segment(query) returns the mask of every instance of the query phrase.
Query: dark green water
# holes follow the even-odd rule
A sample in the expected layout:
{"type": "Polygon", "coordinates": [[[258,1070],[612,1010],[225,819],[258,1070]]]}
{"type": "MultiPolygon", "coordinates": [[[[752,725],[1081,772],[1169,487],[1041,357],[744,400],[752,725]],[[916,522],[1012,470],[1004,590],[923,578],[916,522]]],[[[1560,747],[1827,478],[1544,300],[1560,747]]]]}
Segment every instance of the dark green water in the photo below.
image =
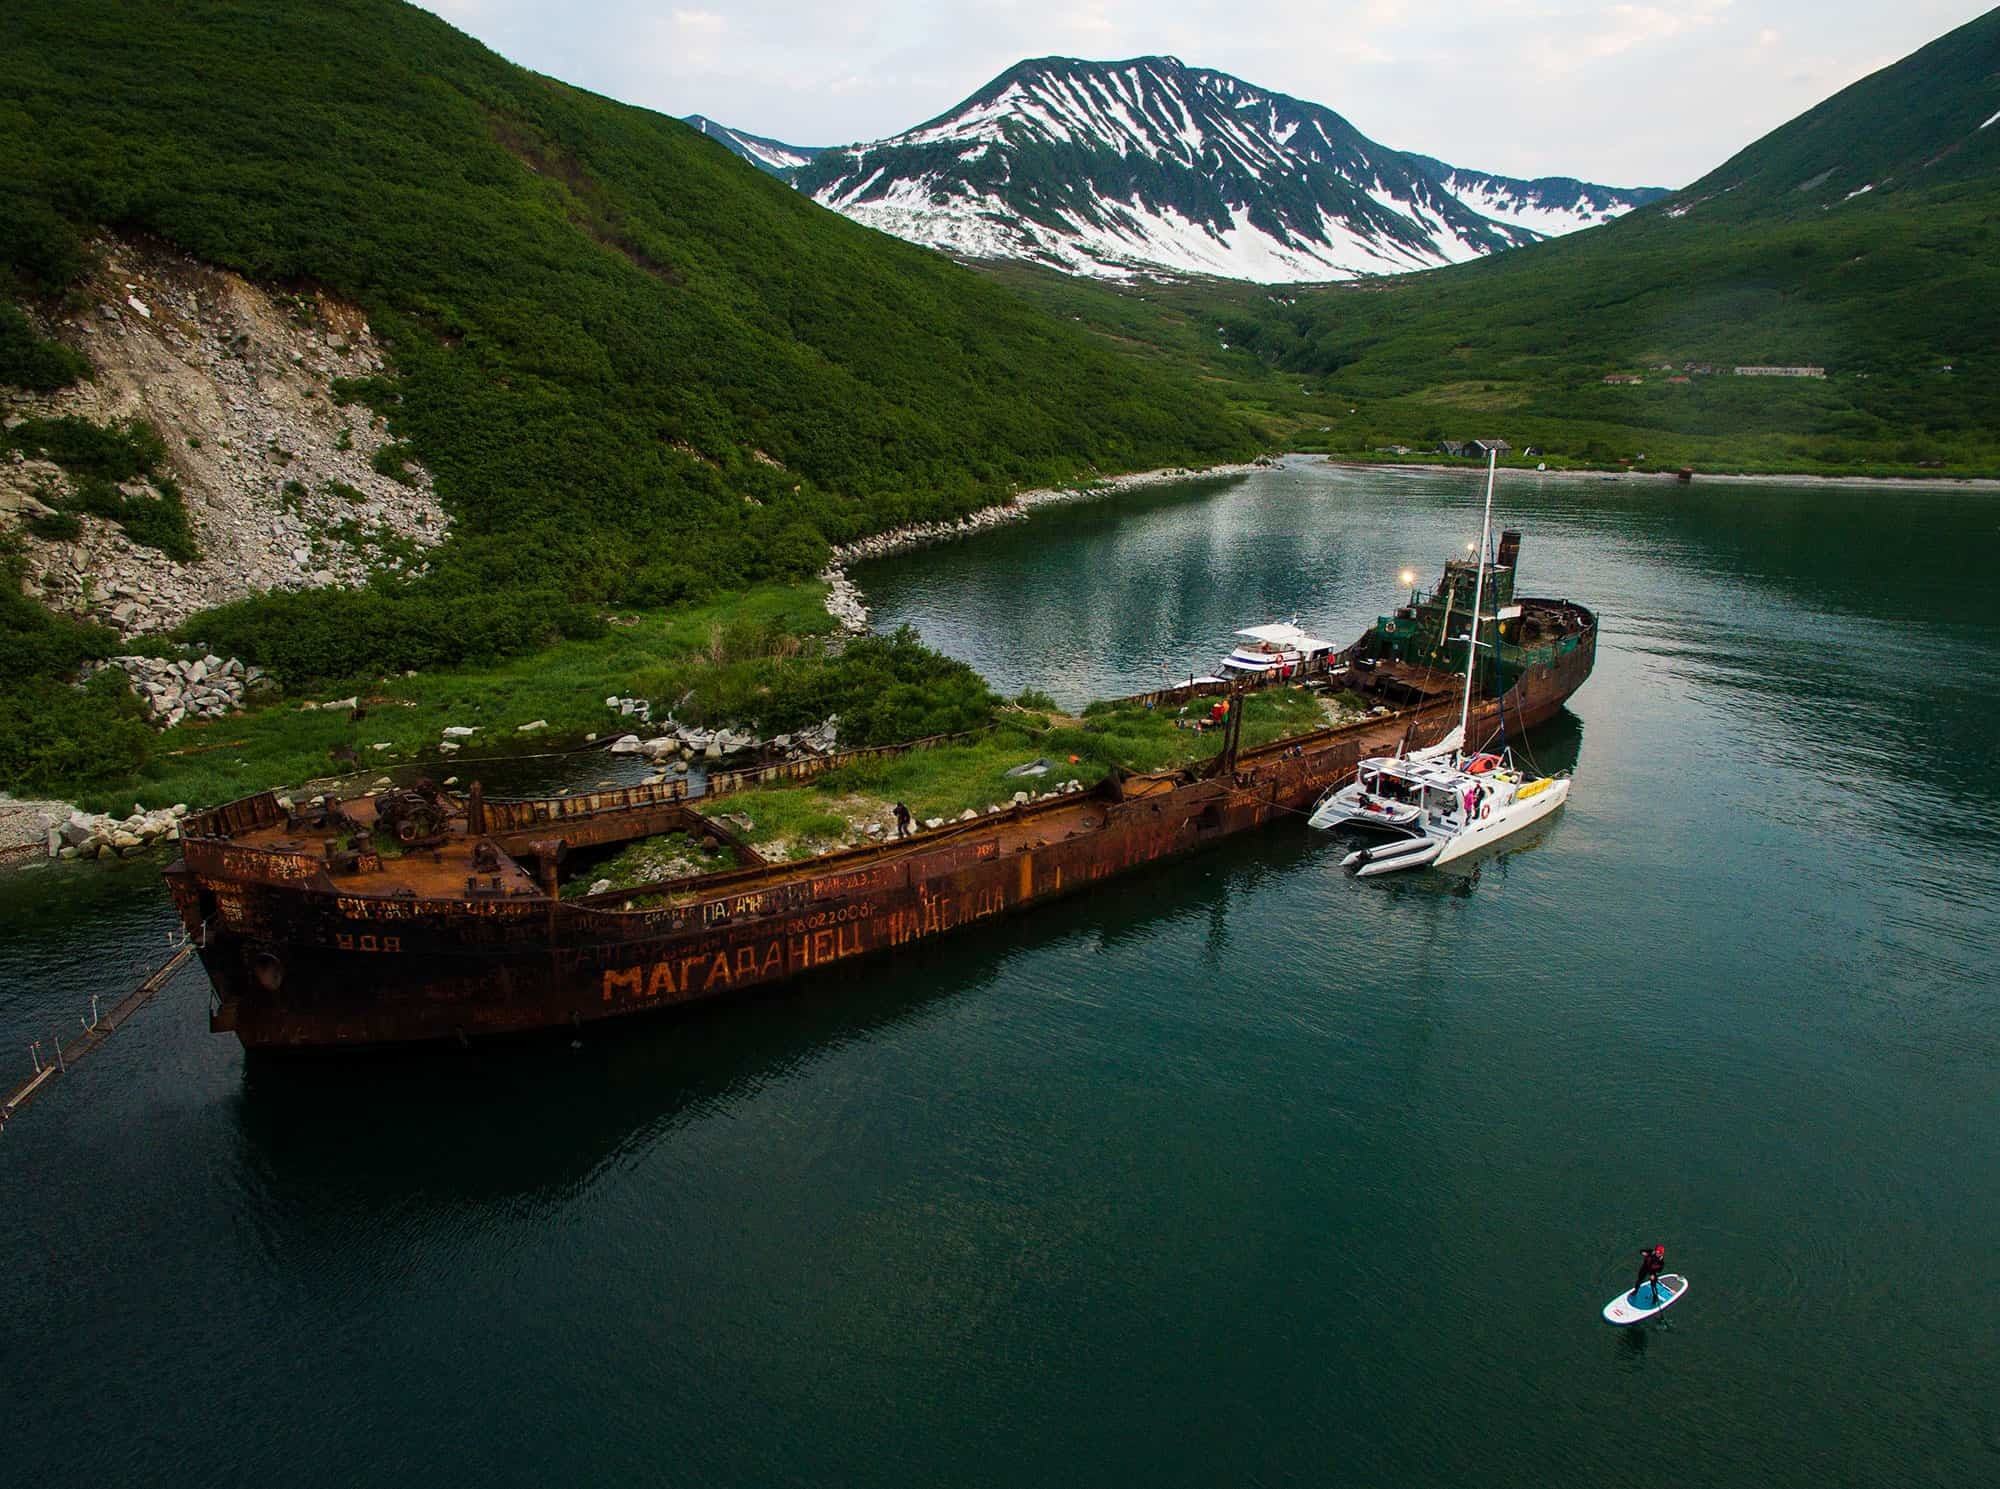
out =
{"type": "MultiPolygon", "coordinates": [[[[2000,669],[1991,495],[1593,484],[1502,488],[1530,593],[1575,595],[1604,615],[1598,673],[1533,749],[1579,772],[1571,806],[1535,846],[1461,877],[1352,882],[1331,842],[1284,828],[902,959],[566,1048],[247,1070],[232,1041],[205,1034],[201,986],[189,978],[0,1140],[4,1459],[18,1483],[719,1483],[1979,1484],[2000,1481],[2000,1318],[1990,1262],[2000,1225],[2000,754],[1991,727],[2000,669]],[[1596,1314],[1656,1238],[1693,1291],[1650,1332],[1614,1332],[1596,1314]]],[[[1352,475],[1300,464],[1249,479],[1048,512],[1017,528],[859,573],[883,624],[906,620],[1010,689],[1033,683],[1072,701],[1210,664],[1235,626],[1294,613],[1342,641],[1477,528],[1470,480],[1352,475]]],[[[0,1071],[152,953],[170,918],[149,870],[32,872],[0,889],[0,1071]]]]}

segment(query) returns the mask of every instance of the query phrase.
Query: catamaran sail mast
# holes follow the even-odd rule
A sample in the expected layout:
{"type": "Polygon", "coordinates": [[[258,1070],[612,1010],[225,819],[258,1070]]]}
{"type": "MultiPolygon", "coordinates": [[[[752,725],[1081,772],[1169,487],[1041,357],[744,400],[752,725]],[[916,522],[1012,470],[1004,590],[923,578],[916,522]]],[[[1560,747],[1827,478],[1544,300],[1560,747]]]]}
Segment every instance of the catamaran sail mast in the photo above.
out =
{"type": "Polygon", "coordinates": [[[1477,662],[1478,637],[1483,601],[1483,583],[1490,537],[1491,512],[1498,450],[1489,450],[1489,468],[1481,536],[1479,544],[1471,623],[1468,642],[1468,658],[1459,728],[1460,748],[1464,749],[1477,662]]]}

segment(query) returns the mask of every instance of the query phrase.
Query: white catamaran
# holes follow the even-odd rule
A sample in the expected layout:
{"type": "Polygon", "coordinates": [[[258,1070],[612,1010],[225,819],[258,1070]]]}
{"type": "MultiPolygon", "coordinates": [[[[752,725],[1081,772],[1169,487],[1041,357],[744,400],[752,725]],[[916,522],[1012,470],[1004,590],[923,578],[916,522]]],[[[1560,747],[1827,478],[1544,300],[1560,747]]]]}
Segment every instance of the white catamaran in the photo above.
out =
{"type": "Polygon", "coordinates": [[[1459,723],[1441,742],[1405,756],[1367,758],[1360,761],[1354,781],[1323,796],[1310,819],[1311,826],[1372,828],[1394,835],[1391,842],[1349,854],[1342,863],[1364,877],[1448,862],[1499,843],[1558,810],[1568,798],[1569,775],[1532,776],[1517,768],[1510,754],[1470,753],[1465,749],[1478,655],[1497,458],[1489,452],[1489,474],[1467,648],[1467,664],[1459,723]]]}

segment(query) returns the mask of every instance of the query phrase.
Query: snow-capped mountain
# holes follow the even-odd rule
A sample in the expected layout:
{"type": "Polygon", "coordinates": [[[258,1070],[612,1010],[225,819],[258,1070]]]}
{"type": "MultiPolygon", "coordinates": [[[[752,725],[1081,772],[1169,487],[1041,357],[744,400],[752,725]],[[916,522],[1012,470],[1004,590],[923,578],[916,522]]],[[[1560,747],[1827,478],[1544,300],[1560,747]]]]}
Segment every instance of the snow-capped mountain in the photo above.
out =
{"type": "Polygon", "coordinates": [[[782,174],[828,207],[898,236],[968,257],[1022,257],[1078,273],[1115,277],[1158,268],[1267,282],[1341,279],[1459,262],[1605,221],[1665,194],[1660,188],[1618,189],[1562,178],[1521,180],[1458,168],[1376,144],[1331,110],[1166,56],[1108,63],[1052,58],[1019,63],[950,113],[887,140],[823,150],[782,174]]]}
{"type": "Polygon", "coordinates": [[[775,175],[784,176],[810,163],[821,151],[821,147],[794,146],[776,140],[731,129],[700,114],[684,116],[683,122],[709,136],[749,162],[775,175]]]}

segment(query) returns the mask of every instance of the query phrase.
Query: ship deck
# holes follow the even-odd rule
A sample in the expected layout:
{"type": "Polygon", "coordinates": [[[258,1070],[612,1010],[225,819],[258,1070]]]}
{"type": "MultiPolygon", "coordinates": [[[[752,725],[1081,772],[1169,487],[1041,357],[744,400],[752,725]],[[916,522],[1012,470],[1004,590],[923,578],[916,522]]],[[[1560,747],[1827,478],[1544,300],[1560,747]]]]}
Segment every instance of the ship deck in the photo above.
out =
{"type": "MultiPolygon", "coordinates": [[[[564,809],[547,819],[472,832],[463,809],[451,818],[441,841],[398,852],[377,831],[376,799],[368,794],[336,803],[380,852],[359,871],[334,873],[341,894],[425,900],[546,897],[550,886],[535,870],[560,839],[573,849],[618,843],[676,830],[710,831],[730,840],[728,825],[708,816],[733,798],[696,796],[685,800],[646,801],[638,788],[549,800],[564,809]],[[497,851],[475,861],[483,844],[497,851]]],[[[596,909],[615,912],[631,899],[666,897],[670,903],[692,902],[710,895],[735,895],[817,876],[836,869],[918,855],[967,836],[995,843],[1003,855],[1102,830],[1113,802],[1186,786],[1193,777],[1185,772],[1128,777],[1107,796],[1105,786],[912,831],[910,835],[786,862],[764,863],[751,852],[745,867],[564,899],[596,909]]],[[[1355,744],[1362,755],[1394,751],[1413,722],[1438,709],[1434,703],[1278,741],[1241,753],[1239,771],[1293,750],[1355,744]]],[[[298,817],[281,817],[271,824],[239,827],[227,834],[231,848],[330,865],[329,839],[344,844],[350,833],[331,827],[320,830],[298,817]]]]}

